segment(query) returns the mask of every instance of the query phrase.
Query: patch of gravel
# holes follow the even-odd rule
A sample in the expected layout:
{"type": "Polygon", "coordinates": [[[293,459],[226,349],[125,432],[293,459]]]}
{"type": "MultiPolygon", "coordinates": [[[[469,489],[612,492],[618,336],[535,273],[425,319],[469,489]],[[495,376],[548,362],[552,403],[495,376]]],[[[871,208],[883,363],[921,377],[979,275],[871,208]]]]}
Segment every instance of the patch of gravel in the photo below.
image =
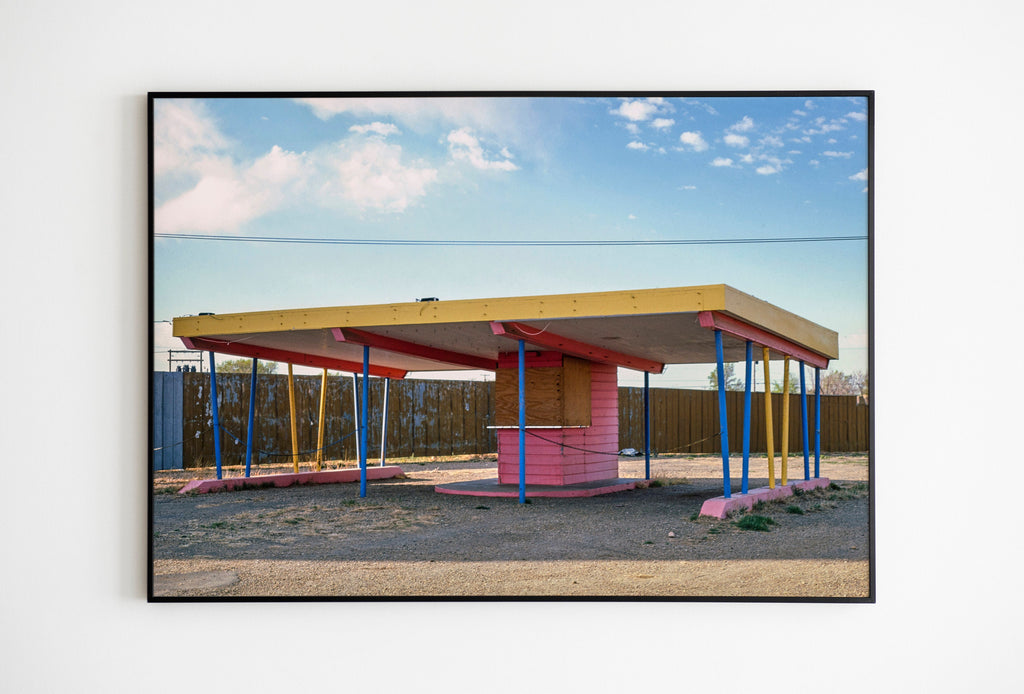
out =
{"type": "MultiPolygon", "coordinates": [[[[457,496],[434,493],[435,484],[496,477],[496,462],[490,459],[400,463],[407,478],[370,482],[367,498],[358,498],[358,484],[296,486],[198,495],[169,493],[196,475],[194,471],[158,476],[154,488],[154,594],[159,597],[283,596],[548,596],[679,597],[698,596],[867,598],[869,591],[868,466],[866,456],[823,456],[821,472],[839,487],[789,498],[753,511],[775,521],[768,532],[741,530],[733,521],[696,517],[704,499],[721,494],[720,459],[712,455],[652,459],[652,487],[589,498],[535,498],[523,506],[515,499],[457,496]],[[183,578],[212,572],[232,572],[238,580],[216,586],[183,578]]],[[[620,477],[643,478],[643,459],[620,459],[620,477]]],[[[767,460],[751,459],[751,488],[767,483],[767,460]]],[[[802,478],[802,459],[790,460],[791,472],[802,478]]]]}

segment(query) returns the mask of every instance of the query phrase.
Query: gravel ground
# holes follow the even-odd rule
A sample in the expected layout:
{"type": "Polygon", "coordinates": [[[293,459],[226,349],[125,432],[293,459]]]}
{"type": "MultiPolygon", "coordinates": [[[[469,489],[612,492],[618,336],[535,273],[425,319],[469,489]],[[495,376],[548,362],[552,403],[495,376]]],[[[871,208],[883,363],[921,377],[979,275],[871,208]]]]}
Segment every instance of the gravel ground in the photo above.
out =
{"type": "MultiPolygon", "coordinates": [[[[823,456],[821,473],[838,486],[770,504],[753,512],[774,520],[767,533],[740,529],[733,519],[695,518],[704,499],[721,494],[720,459],[712,455],[653,459],[651,487],[591,498],[536,498],[521,506],[518,500],[445,495],[432,491],[435,484],[496,476],[496,460],[398,461],[407,478],[370,482],[367,498],[358,498],[358,484],[315,485],[198,495],[173,493],[188,479],[213,475],[209,470],[159,474],[154,483],[154,595],[158,597],[302,596],[335,597],[575,596],[650,597],[825,597],[866,598],[869,594],[868,465],[866,455],[823,456]]],[[[751,488],[767,484],[767,460],[751,459],[751,488]]],[[[621,477],[643,478],[643,459],[621,458],[621,477]]],[[[802,477],[802,458],[790,459],[791,472],[802,477]]]]}

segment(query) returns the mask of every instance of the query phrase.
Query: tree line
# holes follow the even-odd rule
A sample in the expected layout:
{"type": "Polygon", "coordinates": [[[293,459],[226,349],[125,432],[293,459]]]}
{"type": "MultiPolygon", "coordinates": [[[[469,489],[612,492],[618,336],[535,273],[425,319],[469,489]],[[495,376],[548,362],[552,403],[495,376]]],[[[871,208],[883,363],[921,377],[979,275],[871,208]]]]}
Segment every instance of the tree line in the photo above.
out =
{"type": "MultiPolygon", "coordinates": [[[[858,371],[848,374],[841,371],[832,371],[826,370],[821,377],[821,394],[826,395],[851,395],[868,397],[868,378],[866,372],[858,371]]],[[[741,391],[745,389],[744,379],[736,374],[736,363],[726,363],[723,370],[725,381],[726,390],[733,391],[741,391]]],[[[796,394],[800,393],[799,372],[799,366],[795,366],[791,363],[789,383],[789,392],[796,394]]],[[[718,375],[716,366],[708,376],[708,388],[712,390],[718,390],[718,375]]],[[[783,393],[783,379],[772,379],[771,392],[776,393],[783,393]]],[[[808,392],[813,392],[813,375],[808,380],[807,386],[808,392]]]]}

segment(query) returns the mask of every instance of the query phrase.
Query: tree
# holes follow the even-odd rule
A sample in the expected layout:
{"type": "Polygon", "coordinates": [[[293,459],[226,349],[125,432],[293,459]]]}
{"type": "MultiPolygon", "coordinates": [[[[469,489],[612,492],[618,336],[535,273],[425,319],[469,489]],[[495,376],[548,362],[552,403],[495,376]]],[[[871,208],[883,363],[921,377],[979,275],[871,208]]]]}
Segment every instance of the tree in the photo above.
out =
{"type": "MultiPolygon", "coordinates": [[[[800,394],[799,372],[794,373],[791,369],[789,376],[789,393],[794,394],[800,394]]],[[[773,380],[771,391],[774,393],[783,393],[783,380],[773,380]]]]}
{"type": "Polygon", "coordinates": [[[851,395],[868,396],[868,382],[866,374],[860,371],[849,374],[839,371],[828,371],[821,377],[821,394],[826,395],[851,395]]]}
{"type": "MultiPolygon", "coordinates": [[[[218,373],[243,373],[247,374],[251,373],[252,365],[252,360],[247,358],[240,358],[238,359],[228,360],[217,364],[216,369],[218,373]]],[[[260,375],[272,374],[276,373],[277,362],[259,360],[257,367],[257,373],[260,375]]]]}
{"type": "MultiPolygon", "coordinates": [[[[744,390],[744,383],[742,379],[735,375],[735,364],[730,362],[724,364],[725,385],[726,391],[740,391],[744,390]]],[[[709,390],[718,390],[718,377],[717,367],[710,372],[708,378],[709,390]]]]}

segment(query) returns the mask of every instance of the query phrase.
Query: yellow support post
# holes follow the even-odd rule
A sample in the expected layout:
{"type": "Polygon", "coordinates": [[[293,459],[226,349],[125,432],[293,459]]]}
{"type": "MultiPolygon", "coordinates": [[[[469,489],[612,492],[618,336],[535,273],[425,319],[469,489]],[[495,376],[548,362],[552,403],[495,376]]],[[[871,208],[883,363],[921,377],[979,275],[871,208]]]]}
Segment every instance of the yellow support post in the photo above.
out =
{"type": "Polygon", "coordinates": [[[763,352],[765,395],[765,419],[768,465],[769,487],[775,489],[774,449],[771,394],[771,386],[769,366],[769,348],[764,347],[763,352]]]}
{"type": "Polygon", "coordinates": [[[288,365],[288,387],[290,420],[293,472],[299,473],[298,450],[298,444],[296,418],[296,410],[293,379],[293,366],[290,362],[288,365]]]}
{"type": "Polygon", "coordinates": [[[317,472],[321,471],[323,459],[323,445],[324,439],[326,399],[327,373],[327,369],[323,368],[322,376],[319,409],[318,427],[317,448],[315,462],[315,468],[317,472]]]}
{"type": "Polygon", "coordinates": [[[788,479],[788,451],[789,429],[789,356],[784,356],[784,365],[783,393],[782,410],[781,445],[781,485],[786,487],[788,479]]]}

